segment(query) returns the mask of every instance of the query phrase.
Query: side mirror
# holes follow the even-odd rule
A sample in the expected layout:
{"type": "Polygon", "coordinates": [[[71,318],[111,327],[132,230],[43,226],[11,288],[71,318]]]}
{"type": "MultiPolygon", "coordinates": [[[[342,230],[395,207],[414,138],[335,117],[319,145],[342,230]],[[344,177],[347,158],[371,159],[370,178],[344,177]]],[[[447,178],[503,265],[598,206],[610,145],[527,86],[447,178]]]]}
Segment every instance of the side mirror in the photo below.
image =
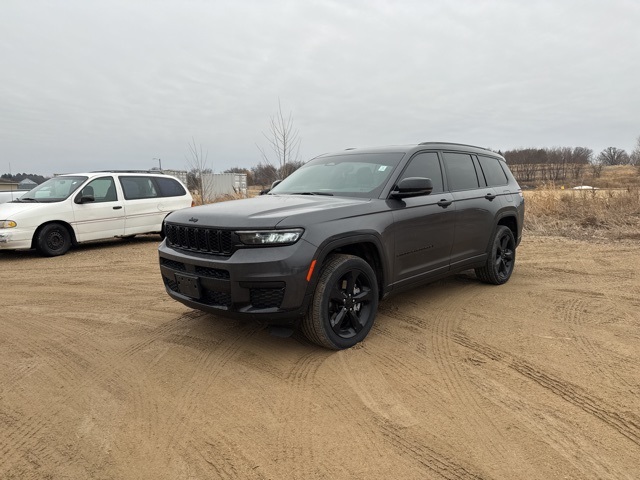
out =
{"type": "Polygon", "coordinates": [[[273,182],[270,188],[261,190],[259,195],[263,195],[268,193],[275,187],[280,183],[283,181],[280,179],[278,179],[273,182]]]}
{"type": "Polygon", "coordinates": [[[397,184],[390,194],[391,198],[395,198],[399,199],[409,197],[428,195],[433,191],[433,185],[431,179],[419,177],[410,177],[402,180],[397,184]]]}
{"type": "Polygon", "coordinates": [[[95,201],[95,197],[92,195],[82,195],[82,193],[81,193],[76,196],[76,197],[74,201],[76,204],[81,204],[93,202],[95,201]]]}

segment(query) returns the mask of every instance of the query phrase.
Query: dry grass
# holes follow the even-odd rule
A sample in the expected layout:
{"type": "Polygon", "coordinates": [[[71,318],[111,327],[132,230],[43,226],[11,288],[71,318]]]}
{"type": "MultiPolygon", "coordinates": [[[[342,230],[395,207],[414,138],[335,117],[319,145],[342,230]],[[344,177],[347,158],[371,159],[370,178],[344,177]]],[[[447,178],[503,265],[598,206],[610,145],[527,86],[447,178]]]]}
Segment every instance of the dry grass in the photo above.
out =
{"type": "Polygon", "coordinates": [[[621,239],[640,239],[640,188],[632,187],[624,189],[594,190],[542,190],[525,192],[525,228],[527,234],[550,235],[558,235],[571,238],[620,240],[621,239]]]}
{"type": "Polygon", "coordinates": [[[640,240],[640,168],[631,166],[613,166],[604,168],[600,177],[591,179],[590,185],[600,190],[580,190],[562,189],[558,186],[548,185],[540,189],[525,192],[525,230],[527,234],[540,235],[558,235],[575,239],[620,240],[627,239],[640,240]]]}

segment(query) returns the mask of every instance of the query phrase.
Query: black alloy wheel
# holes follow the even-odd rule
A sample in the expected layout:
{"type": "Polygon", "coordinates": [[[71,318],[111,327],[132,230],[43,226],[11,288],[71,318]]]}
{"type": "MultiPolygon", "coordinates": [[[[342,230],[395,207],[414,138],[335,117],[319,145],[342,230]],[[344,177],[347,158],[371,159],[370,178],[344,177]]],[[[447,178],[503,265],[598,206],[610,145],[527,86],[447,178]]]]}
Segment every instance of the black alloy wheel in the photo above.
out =
{"type": "Polygon", "coordinates": [[[513,271],[515,265],[516,249],[515,239],[512,231],[508,227],[500,225],[497,229],[492,240],[490,252],[486,262],[485,266],[475,269],[475,273],[482,282],[498,285],[506,283],[509,279],[513,271]]]}
{"type": "Polygon", "coordinates": [[[310,340],[324,347],[336,350],[348,348],[363,340],[371,329],[377,312],[378,298],[378,288],[376,276],[369,264],[360,257],[349,255],[332,255],[323,268],[309,311],[303,320],[303,331],[310,340]]]}

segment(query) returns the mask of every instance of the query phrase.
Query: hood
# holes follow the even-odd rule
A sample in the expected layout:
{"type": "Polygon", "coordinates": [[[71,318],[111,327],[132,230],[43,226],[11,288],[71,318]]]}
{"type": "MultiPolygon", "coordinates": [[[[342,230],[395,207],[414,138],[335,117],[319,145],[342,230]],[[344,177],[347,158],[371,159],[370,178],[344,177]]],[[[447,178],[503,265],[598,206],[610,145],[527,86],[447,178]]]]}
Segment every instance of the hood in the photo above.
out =
{"type": "Polygon", "coordinates": [[[371,199],[306,195],[264,195],[254,198],[230,201],[184,209],[174,212],[167,217],[168,222],[178,223],[188,225],[227,228],[256,229],[299,226],[322,222],[329,218],[338,218],[361,214],[369,210],[371,199]]]}
{"type": "Polygon", "coordinates": [[[30,212],[38,210],[49,204],[41,203],[35,203],[37,202],[28,203],[8,202],[0,204],[0,220],[8,220],[15,219],[16,215],[20,214],[24,212],[30,212]]]}

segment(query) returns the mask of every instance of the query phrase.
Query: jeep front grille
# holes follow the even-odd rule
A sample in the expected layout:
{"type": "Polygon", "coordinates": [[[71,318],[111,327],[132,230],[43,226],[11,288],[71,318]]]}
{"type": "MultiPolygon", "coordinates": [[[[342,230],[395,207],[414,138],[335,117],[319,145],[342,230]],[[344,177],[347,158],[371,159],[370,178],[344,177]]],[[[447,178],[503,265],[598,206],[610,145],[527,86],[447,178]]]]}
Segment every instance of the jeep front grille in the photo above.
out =
{"type": "Polygon", "coordinates": [[[179,249],[221,255],[231,255],[234,250],[233,232],[228,230],[222,230],[203,227],[196,227],[165,224],[165,233],[168,245],[174,248],[179,249]]]}

